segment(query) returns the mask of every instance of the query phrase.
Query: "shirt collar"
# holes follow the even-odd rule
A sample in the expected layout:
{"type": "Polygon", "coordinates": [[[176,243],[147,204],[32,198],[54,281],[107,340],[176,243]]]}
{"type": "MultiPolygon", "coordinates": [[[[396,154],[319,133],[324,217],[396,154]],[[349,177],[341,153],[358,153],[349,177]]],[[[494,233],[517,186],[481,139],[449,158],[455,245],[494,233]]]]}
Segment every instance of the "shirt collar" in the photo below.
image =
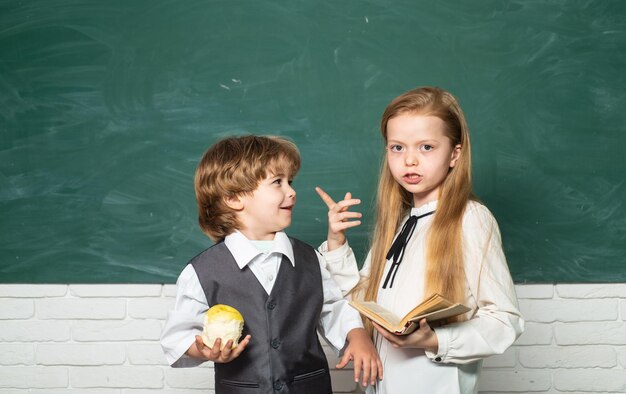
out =
{"type": "MultiPolygon", "coordinates": [[[[247,237],[237,230],[225,237],[224,242],[227,247],[233,256],[239,268],[242,269],[247,266],[250,262],[262,253],[253,244],[247,237]]],[[[286,233],[281,231],[276,233],[273,246],[268,254],[277,253],[286,256],[293,266],[295,266],[295,262],[292,245],[286,233]]]]}
{"type": "Polygon", "coordinates": [[[419,216],[436,210],[437,206],[437,200],[431,202],[421,205],[422,206],[416,208],[412,208],[410,212],[410,215],[419,216]]]}

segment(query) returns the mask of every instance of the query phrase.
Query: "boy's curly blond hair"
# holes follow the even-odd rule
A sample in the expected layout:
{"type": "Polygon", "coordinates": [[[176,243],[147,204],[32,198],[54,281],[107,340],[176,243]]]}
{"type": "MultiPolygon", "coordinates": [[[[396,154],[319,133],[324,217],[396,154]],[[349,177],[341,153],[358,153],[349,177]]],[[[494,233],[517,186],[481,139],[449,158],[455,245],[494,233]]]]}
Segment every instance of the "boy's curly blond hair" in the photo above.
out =
{"type": "Polygon", "coordinates": [[[272,174],[285,173],[291,178],[295,177],[301,165],[300,153],[294,143],[282,137],[272,136],[249,136],[228,137],[217,142],[206,151],[198,165],[195,174],[194,185],[199,217],[199,224],[203,232],[215,242],[221,241],[228,235],[241,227],[235,211],[226,204],[225,200],[230,197],[251,194],[258,186],[261,181],[272,174]]]}

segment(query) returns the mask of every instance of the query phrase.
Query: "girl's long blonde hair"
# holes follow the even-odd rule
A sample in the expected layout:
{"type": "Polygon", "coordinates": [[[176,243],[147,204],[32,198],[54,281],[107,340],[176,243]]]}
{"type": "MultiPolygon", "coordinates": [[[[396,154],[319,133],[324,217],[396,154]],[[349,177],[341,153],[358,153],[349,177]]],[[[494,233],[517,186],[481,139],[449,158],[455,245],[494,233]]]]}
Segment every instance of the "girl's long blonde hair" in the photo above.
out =
{"type": "MultiPolygon", "coordinates": [[[[392,100],[383,113],[381,124],[381,130],[386,146],[387,140],[387,124],[390,119],[401,114],[412,114],[426,116],[435,116],[443,120],[446,126],[446,134],[453,146],[461,144],[461,151],[455,166],[451,169],[441,186],[436,212],[426,240],[426,261],[425,296],[437,292],[454,302],[465,302],[465,280],[461,232],[462,218],[468,201],[475,198],[472,192],[471,181],[471,164],[469,131],[463,113],[455,97],[450,93],[436,87],[422,87],[407,92],[392,100]]],[[[382,163],[377,195],[375,227],[371,244],[371,268],[369,277],[354,290],[363,292],[364,300],[376,301],[386,261],[386,255],[402,220],[413,206],[413,196],[395,181],[389,169],[386,154],[382,163]]]]}

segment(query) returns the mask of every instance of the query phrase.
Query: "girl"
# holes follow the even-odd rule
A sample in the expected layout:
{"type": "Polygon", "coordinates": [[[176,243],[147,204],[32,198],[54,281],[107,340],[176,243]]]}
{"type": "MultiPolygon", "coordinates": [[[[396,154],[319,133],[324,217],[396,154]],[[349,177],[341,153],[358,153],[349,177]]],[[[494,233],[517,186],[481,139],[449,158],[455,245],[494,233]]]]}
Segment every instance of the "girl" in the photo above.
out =
{"type": "Polygon", "coordinates": [[[407,336],[397,336],[372,323],[368,323],[384,366],[385,378],[367,391],[386,394],[409,393],[476,393],[483,358],[504,352],[522,332],[524,323],[519,311],[513,284],[502,249],[499,229],[491,212],[472,195],[471,180],[470,140],[464,115],[456,99],[448,92],[432,87],[424,87],[407,92],[392,100],[384,112],[381,123],[385,152],[378,185],[376,221],[370,251],[360,273],[345,237],[345,229],[358,225],[361,214],[347,210],[360,202],[348,193],[342,201],[336,203],[318,187],[317,192],[329,207],[329,230],[327,242],[320,247],[329,260],[343,260],[329,266],[334,277],[344,292],[351,291],[350,296],[374,301],[399,316],[403,316],[426,297],[436,292],[455,302],[460,302],[470,307],[471,312],[433,328],[423,318],[418,330],[407,336]]]}

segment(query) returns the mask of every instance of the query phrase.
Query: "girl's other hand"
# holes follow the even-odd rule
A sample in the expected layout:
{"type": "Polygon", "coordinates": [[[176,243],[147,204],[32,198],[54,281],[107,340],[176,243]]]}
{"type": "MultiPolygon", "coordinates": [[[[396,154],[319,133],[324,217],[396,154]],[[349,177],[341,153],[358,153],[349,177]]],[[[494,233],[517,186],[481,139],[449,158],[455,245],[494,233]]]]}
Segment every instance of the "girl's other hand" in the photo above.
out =
{"type": "Polygon", "coordinates": [[[366,331],[362,328],[354,328],[347,335],[347,345],[341,358],[335,368],[342,369],[351,361],[353,361],[355,383],[359,381],[360,374],[362,378],[361,386],[365,387],[370,383],[373,387],[378,380],[383,380],[383,366],[377,351],[366,331]]]}
{"type": "Polygon", "coordinates": [[[328,235],[327,239],[329,251],[336,249],[343,245],[346,241],[345,231],[349,228],[355,227],[361,224],[361,213],[349,211],[350,207],[357,205],[362,202],[358,199],[353,199],[350,192],[346,193],[343,200],[336,202],[320,187],[314,188],[320,197],[328,207],[328,235]]]}

